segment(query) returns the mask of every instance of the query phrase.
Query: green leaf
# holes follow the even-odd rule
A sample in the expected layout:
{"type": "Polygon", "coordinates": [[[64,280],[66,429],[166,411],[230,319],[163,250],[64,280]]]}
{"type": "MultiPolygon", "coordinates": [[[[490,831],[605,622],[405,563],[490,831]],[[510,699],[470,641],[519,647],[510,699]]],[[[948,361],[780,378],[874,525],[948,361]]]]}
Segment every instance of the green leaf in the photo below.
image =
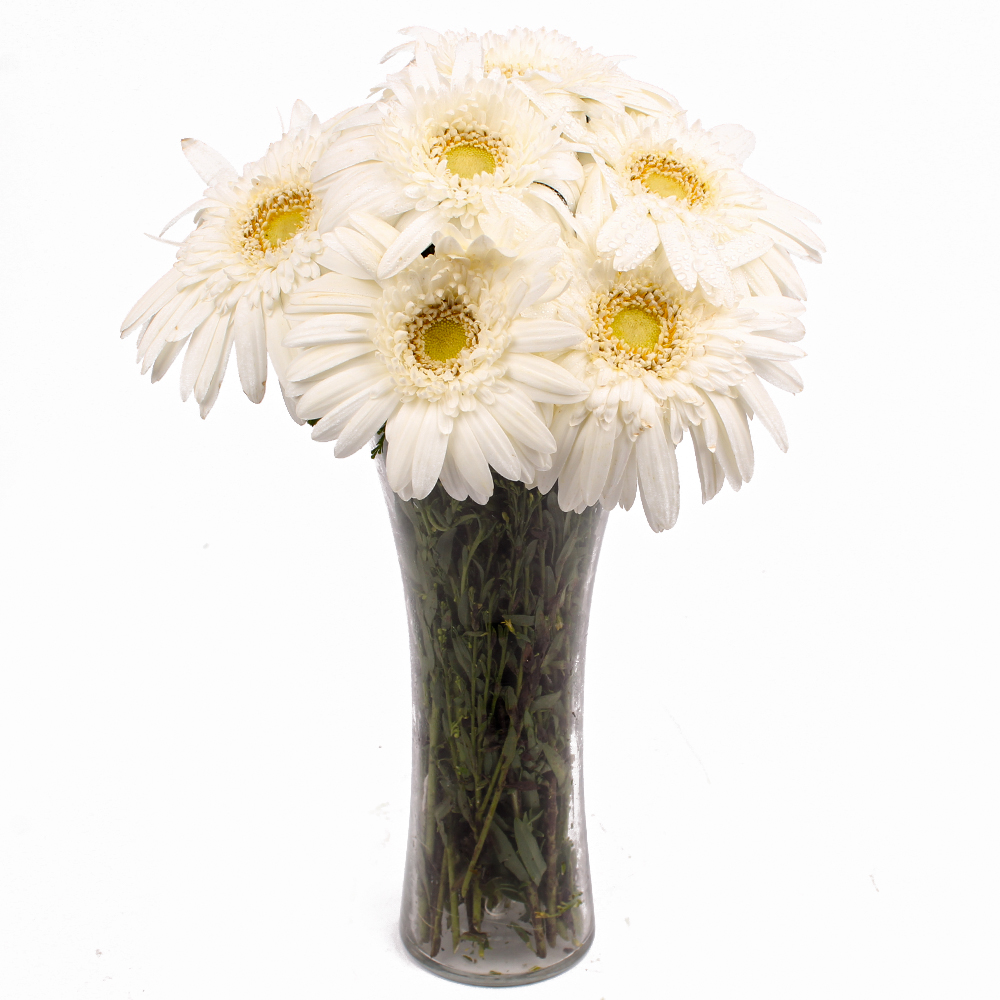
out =
{"type": "Polygon", "coordinates": [[[525,626],[535,626],[535,615],[522,615],[512,614],[505,617],[514,625],[525,626]]]}
{"type": "Polygon", "coordinates": [[[521,818],[514,818],[514,830],[519,856],[532,880],[535,884],[539,884],[545,872],[546,867],[537,843],[528,826],[521,818]]]}
{"type": "Polygon", "coordinates": [[[542,711],[551,710],[556,707],[561,705],[562,697],[562,692],[553,692],[542,696],[535,699],[531,706],[531,713],[536,714],[542,711]]]}
{"type": "Polygon", "coordinates": [[[517,735],[513,725],[509,730],[502,749],[502,760],[507,763],[514,758],[516,747],[517,735]]]}
{"type": "Polygon", "coordinates": [[[564,761],[555,749],[548,744],[543,742],[538,743],[545,756],[546,760],[556,777],[557,783],[560,787],[564,785],[567,774],[566,766],[564,761]]]}
{"type": "Polygon", "coordinates": [[[511,923],[507,926],[515,931],[525,944],[534,952],[534,945],[533,938],[527,930],[516,924],[511,923]]]}
{"type": "Polygon", "coordinates": [[[495,824],[491,829],[498,855],[503,864],[522,882],[529,882],[529,876],[514,850],[508,838],[495,824]]]}
{"type": "Polygon", "coordinates": [[[454,540],[455,534],[457,529],[453,526],[444,532],[435,544],[434,551],[436,555],[443,563],[447,563],[450,558],[452,544],[454,540]]]}

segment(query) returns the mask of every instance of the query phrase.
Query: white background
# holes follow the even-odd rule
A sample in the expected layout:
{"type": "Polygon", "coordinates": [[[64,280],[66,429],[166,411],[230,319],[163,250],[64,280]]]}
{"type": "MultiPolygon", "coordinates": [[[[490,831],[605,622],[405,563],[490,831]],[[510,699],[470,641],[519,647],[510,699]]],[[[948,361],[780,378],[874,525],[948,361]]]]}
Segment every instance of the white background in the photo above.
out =
{"type": "Polygon", "coordinates": [[[828,262],[803,268],[810,291],[805,394],[780,399],[793,447],[783,456],[761,435],[755,481],[701,507],[689,447],[684,446],[682,515],[674,531],[651,535],[639,510],[612,514],[598,578],[589,651],[585,774],[599,936],[587,960],[563,978],[529,988],[533,1000],[995,998],[998,994],[996,567],[997,190],[995,4],[983,2],[739,2],[501,3],[63,3],[14,8],[3,32],[2,282],[3,670],[0,694],[0,996],[7,1000],[238,1000],[457,997],[471,993],[410,965],[395,939],[409,784],[408,652],[397,566],[373,466],[362,454],[342,463],[288,419],[275,391],[253,408],[231,376],[207,422],[178,400],[176,371],[150,389],[116,331],[131,304],[170,265],[173,250],[143,237],[201,194],[177,140],[200,137],[239,165],[260,155],[299,96],[324,117],[365,98],[398,26],[553,26],[608,54],[635,53],[629,72],[671,90],[704,123],[739,122],[758,135],[749,173],[822,217],[828,262]]]}

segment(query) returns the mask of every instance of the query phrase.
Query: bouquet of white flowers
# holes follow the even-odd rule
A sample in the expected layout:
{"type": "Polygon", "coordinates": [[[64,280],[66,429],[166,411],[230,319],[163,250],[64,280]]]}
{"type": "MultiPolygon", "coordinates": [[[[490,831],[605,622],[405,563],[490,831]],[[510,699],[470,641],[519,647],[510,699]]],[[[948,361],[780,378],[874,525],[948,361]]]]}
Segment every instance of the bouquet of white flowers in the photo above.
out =
{"type": "Polygon", "coordinates": [[[525,983],[559,971],[583,955],[593,933],[579,769],[582,658],[591,581],[606,510],[640,501],[654,532],[674,526],[680,502],[675,448],[691,438],[705,501],[752,478],[754,456],[748,422],[755,416],[784,451],[785,426],[762,381],[797,393],[804,289],[792,258],[818,259],[823,246],[808,226],[814,217],[743,173],[754,137],[740,126],[692,124],[671,95],[627,76],[615,63],[550,30],[475,34],[406,29],[411,62],[374,89],[377,99],[322,122],[298,101],[283,136],[241,174],[204,143],[185,138],[181,148],[209,188],[181,217],[194,211],[195,228],[178,246],[176,263],[128,313],[122,334],[139,329],[139,362],[158,381],[181,353],[181,397],[193,394],[205,417],[215,401],[234,345],[243,392],[255,403],[263,398],[269,358],[290,413],[343,458],[373,442],[387,489],[407,591],[414,659],[414,795],[402,934],[411,952],[444,976],[471,981],[525,983]]]}

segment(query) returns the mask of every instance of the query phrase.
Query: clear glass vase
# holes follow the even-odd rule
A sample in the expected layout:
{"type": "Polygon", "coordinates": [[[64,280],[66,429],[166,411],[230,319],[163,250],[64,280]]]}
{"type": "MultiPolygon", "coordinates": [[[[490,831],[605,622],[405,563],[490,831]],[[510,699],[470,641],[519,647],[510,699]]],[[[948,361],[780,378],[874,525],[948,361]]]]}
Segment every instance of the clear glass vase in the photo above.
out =
{"type": "Polygon", "coordinates": [[[557,975],[579,962],[593,941],[594,927],[582,785],[583,666],[592,586],[607,515],[598,505],[581,514],[561,512],[554,497],[498,477],[488,504],[452,500],[439,485],[423,500],[403,501],[387,487],[381,455],[380,471],[401,565],[410,631],[413,687],[413,744],[410,824],[400,930],[409,953],[426,968],[443,978],[483,986],[520,986],[557,975]]]}

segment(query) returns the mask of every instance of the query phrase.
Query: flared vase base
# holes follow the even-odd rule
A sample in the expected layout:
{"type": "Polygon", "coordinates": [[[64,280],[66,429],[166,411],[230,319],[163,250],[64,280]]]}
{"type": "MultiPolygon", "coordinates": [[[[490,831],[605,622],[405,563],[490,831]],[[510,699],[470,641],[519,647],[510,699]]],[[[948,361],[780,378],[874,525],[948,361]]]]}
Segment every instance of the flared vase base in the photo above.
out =
{"type": "Polygon", "coordinates": [[[450,939],[433,958],[419,945],[402,936],[403,943],[413,960],[426,970],[441,978],[468,985],[490,988],[514,987],[534,984],[560,975],[577,965],[589,950],[593,940],[593,935],[575,947],[567,947],[561,939],[544,959],[530,954],[525,958],[522,940],[510,930],[511,941],[490,937],[497,944],[481,958],[464,947],[457,953],[453,953],[450,939]],[[509,950],[510,958],[504,955],[509,950]]]}

